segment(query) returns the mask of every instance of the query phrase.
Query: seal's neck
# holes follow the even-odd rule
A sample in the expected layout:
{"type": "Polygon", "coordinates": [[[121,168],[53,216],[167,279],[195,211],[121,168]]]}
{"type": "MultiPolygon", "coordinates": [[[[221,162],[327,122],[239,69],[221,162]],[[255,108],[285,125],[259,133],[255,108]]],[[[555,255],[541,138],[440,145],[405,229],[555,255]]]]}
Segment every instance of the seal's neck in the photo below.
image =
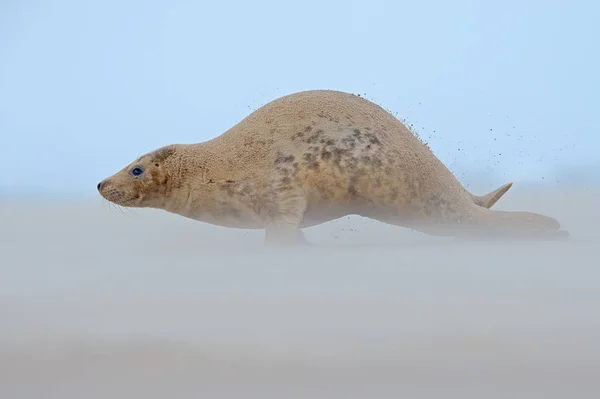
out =
{"type": "Polygon", "coordinates": [[[189,213],[194,208],[200,206],[211,198],[212,182],[216,181],[219,169],[218,160],[214,155],[210,148],[205,142],[201,144],[195,144],[183,145],[179,147],[177,153],[173,154],[166,163],[169,177],[163,201],[159,207],[170,212],[181,214],[189,213]]]}

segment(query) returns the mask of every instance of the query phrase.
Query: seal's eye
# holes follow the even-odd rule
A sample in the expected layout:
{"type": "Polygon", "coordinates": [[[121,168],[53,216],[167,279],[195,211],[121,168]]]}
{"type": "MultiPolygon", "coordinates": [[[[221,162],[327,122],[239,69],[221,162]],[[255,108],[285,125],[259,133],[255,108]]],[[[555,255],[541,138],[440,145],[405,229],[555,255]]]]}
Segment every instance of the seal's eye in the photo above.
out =
{"type": "Polygon", "coordinates": [[[131,174],[136,177],[143,175],[144,171],[142,167],[136,166],[138,167],[134,167],[131,171],[131,174]]]}

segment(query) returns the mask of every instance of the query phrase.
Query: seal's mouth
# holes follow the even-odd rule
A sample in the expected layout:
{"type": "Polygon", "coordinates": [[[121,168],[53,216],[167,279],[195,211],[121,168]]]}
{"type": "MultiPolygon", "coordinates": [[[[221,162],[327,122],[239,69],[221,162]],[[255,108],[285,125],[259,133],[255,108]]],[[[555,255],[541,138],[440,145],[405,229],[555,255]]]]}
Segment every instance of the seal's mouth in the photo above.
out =
{"type": "Polygon", "coordinates": [[[140,196],[136,194],[134,195],[127,195],[125,191],[119,189],[105,182],[98,183],[98,190],[101,196],[108,201],[117,205],[127,207],[135,207],[140,201],[140,196]]]}
{"type": "Polygon", "coordinates": [[[128,207],[126,206],[134,206],[138,202],[139,198],[138,196],[130,197],[126,197],[123,192],[115,189],[111,189],[100,193],[102,197],[111,202],[117,205],[128,207]]]}

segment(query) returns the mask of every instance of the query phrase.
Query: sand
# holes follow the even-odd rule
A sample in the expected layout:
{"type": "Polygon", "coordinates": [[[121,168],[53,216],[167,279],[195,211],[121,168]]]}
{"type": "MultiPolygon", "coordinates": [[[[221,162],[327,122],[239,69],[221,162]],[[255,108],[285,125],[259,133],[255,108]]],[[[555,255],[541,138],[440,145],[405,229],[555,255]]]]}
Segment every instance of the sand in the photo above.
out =
{"type": "Polygon", "coordinates": [[[600,398],[600,262],[598,257],[600,188],[568,187],[539,191],[515,185],[494,208],[533,210],[557,217],[571,234],[569,241],[531,242],[455,242],[450,239],[430,237],[355,216],[304,230],[308,239],[319,246],[310,249],[269,251],[262,246],[263,232],[223,229],[154,210],[120,211],[101,201],[44,201],[40,198],[0,201],[0,399],[57,398],[567,398],[600,398]]]}

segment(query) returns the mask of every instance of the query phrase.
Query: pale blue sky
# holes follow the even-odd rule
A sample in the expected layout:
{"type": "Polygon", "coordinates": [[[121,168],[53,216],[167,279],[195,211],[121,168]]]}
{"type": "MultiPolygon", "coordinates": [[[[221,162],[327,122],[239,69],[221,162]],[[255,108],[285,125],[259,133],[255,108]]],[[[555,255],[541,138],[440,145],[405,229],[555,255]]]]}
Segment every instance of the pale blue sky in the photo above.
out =
{"type": "Polygon", "coordinates": [[[489,176],[491,185],[504,181],[560,181],[563,167],[600,166],[598,126],[600,77],[599,37],[600,6],[591,1],[304,1],[300,2],[264,1],[179,1],[1,0],[0,9],[0,146],[3,150],[0,192],[23,190],[54,194],[95,195],[97,181],[111,174],[141,154],[166,144],[204,141],[222,133],[259,106],[282,95],[301,90],[323,88],[361,93],[414,124],[439,156],[464,183],[489,176]]]}

